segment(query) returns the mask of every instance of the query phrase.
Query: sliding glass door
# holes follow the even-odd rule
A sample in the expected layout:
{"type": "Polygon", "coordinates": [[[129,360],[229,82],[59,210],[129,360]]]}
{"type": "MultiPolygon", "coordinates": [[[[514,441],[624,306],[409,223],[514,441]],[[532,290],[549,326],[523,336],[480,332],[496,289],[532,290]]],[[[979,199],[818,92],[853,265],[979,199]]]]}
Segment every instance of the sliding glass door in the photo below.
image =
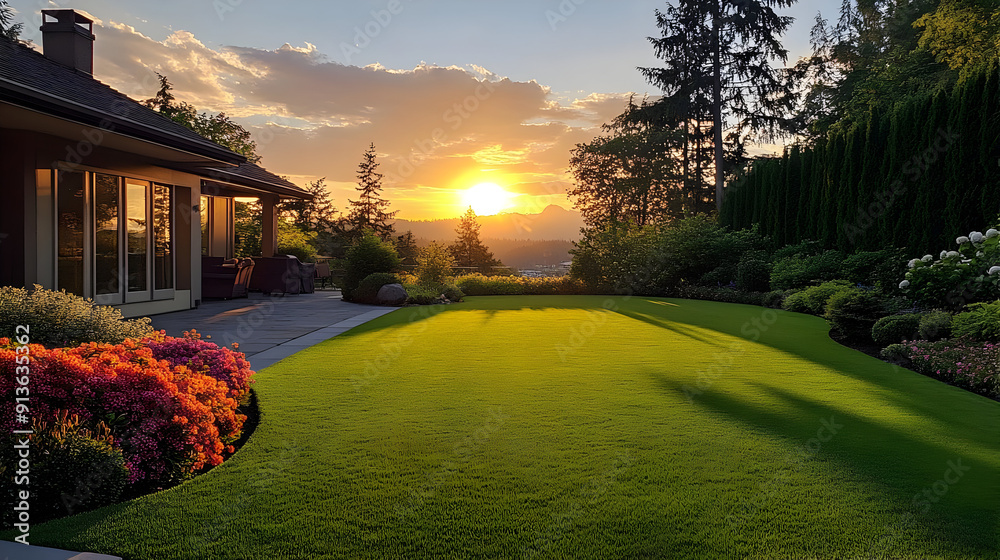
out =
{"type": "Polygon", "coordinates": [[[94,261],[95,275],[95,296],[105,303],[122,303],[120,295],[122,274],[120,258],[122,232],[120,218],[121,182],[119,177],[103,174],[94,174],[95,240],[95,257],[94,261]]]}
{"type": "Polygon", "coordinates": [[[174,216],[173,187],[147,181],[100,173],[58,171],[56,187],[57,247],[57,287],[75,294],[94,298],[98,303],[110,305],[174,298],[175,283],[174,216]]]}

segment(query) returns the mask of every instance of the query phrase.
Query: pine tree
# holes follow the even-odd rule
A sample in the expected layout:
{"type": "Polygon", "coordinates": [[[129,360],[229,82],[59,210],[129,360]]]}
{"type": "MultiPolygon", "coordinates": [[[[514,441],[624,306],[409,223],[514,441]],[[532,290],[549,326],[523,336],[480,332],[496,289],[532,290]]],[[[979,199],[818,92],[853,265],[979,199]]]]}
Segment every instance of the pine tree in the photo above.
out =
{"type": "Polygon", "coordinates": [[[294,199],[281,204],[281,210],[283,215],[292,219],[295,225],[306,231],[334,231],[338,222],[338,213],[330,197],[329,191],[325,183],[325,178],[321,178],[307,185],[306,190],[313,195],[313,200],[294,199]]]}
{"type": "Polygon", "coordinates": [[[394,228],[391,222],[397,212],[388,210],[390,203],[382,198],[381,191],[383,174],[379,173],[375,147],[373,142],[363,155],[363,161],[359,165],[357,177],[359,182],[356,189],[359,193],[359,200],[349,200],[351,209],[346,221],[350,229],[349,234],[354,237],[362,236],[365,230],[370,230],[383,240],[390,240],[394,233],[394,228]]]}
{"type": "Polygon", "coordinates": [[[455,266],[467,268],[474,268],[482,274],[492,274],[495,267],[502,265],[482,242],[480,238],[480,225],[474,210],[470,207],[462,217],[456,230],[457,238],[456,242],[450,246],[449,250],[454,258],[455,266]]]}
{"type": "Polygon", "coordinates": [[[665,98],[675,100],[682,120],[689,121],[697,117],[697,127],[709,122],[712,136],[709,141],[714,151],[715,196],[717,208],[721,208],[726,172],[726,128],[732,127],[731,141],[734,146],[742,141],[743,132],[762,133],[765,138],[777,136],[783,130],[793,102],[792,89],[783,75],[771,66],[772,59],[787,60],[787,52],[776,39],[791,25],[792,18],[777,15],[773,8],[791,6],[796,0],[679,0],[664,12],[656,11],[657,23],[663,37],[651,38],[657,57],[665,62],[665,68],[640,68],[648,81],[664,90],[665,98]],[[703,108],[709,109],[707,114],[701,114],[703,108]]]}
{"type": "Polygon", "coordinates": [[[20,34],[23,30],[23,23],[13,23],[14,15],[13,10],[8,4],[7,0],[0,0],[0,36],[12,42],[20,42],[20,34]]]}
{"type": "Polygon", "coordinates": [[[409,230],[404,233],[396,237],[394,242],[395,246],[403,265],[415,265],[420,252],[416,242],[416,239],[412,231],[409,230]]]}

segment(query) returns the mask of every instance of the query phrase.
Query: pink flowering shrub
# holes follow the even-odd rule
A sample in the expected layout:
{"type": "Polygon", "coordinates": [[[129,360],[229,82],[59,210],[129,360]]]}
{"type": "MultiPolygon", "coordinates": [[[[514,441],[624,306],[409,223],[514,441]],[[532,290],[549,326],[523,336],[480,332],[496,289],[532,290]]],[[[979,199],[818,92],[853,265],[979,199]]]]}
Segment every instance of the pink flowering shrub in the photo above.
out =
{"type": "MultiPolygon", "coordinates": [[[[40,421],[54,421],[61,414],[77,415],[83,428],[95,428],[102,421],[110,428],[115,447],[121,449],[128,470],[130,485],[141,482],[149,487],[173,483],[207,466],[221,464],[224,453],[233,451],[231,443],[239,437],[245,417],[236,413],[238,404],[226,382],[205,373],[155,357],[150,339],[127,339],[120,345],[89,343],[72,348],[47,349],[40,345],[30,344],[30,416],[40,421]]],[[[8,339],[0,338],[0,429],[8,431],[24,427],[15,423],[16,351],[8,339]]],[[[161,335],[160,342],[167,344],[175,340],[161,335]]]]}
{"type": "Polygon", "coordinates": [[[1000,345],[991,343],[978,342],[965,339],[954,339],[934,342],[918,341],[904,343],[915,371],[947,382],[994,399],[1000,399],[1000,345]]]}
{"type": "Polygon", "coordinates": [[[155,359],[165,360],[173,366],[184,366],[193,371],[207,375],[226,384],[229,390],[229,396],[239,402],[243,400],[249,392],[253,372],[243,353],[236,351],[238,347],[234,344],[234,351],[203,339],[195,330],[185,331],[183,339],[164,336],[162,332],[145,338],[143,343],[152,350],[155,359]]]}

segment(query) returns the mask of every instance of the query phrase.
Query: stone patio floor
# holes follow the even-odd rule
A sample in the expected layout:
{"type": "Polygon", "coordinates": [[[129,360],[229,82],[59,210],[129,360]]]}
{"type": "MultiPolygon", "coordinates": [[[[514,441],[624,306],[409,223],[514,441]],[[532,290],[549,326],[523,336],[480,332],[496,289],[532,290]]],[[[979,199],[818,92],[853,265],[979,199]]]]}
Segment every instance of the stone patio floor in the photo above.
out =
{"type": "MultiPolygon", "coordinates": [[[[220,346],[239,342],[239,350],[245,353],[255,372],[265,368],[293,354],[397,309],[349,303],[342,300],[340,291],[318,291],[312,294],[269,296],[253,293],[246,299],[205,302],[197,309],[152,316],[152,326],[172,336],[181,336],[183,332],[194,329],[220,346]]],[[[78,553],[5,541],[0,541],[0,560],[120,560],[119,557],[90,553],[78,553]]]]}
{"type": "Polygon", "coordinates": [[[171,336],[181,336],[184,331],[194,329],[220,346],[238,343],[240,351],[246,354],[254,370],[263,369],[288,356],[397,309],[344,302],[339,291],[318,291],[312,294],[273,296],[252,293],[248,299],[203,302],[197,309],[151,316],[153,328],[164,331],[171,336]]]}

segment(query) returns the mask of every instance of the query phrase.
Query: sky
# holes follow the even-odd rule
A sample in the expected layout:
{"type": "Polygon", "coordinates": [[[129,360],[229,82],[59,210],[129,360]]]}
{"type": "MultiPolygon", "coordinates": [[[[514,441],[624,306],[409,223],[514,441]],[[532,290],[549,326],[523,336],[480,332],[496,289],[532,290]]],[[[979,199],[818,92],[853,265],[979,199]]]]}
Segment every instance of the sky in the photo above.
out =
{"type": "MultiPolygon", "coordinates": [[[[636,68],[658,65],[647,37],[658,35],[653,12],[666,6],[663,0],[507,0],[499,3],[474,0],[285,0],[279,3],[256,0],[74,0],[8,0],[27,29],[22,36],[40,45],[40,9],[60,7],[84,10],[96,18],[95,77],[138,100],[154,95],[157,71],[173,82],[176,96],[203,111],[226,112],[253,133],[264,167],[301,185],[324,177],[339,209],[353,196],[358,163],[369,144],[375,143],[387,197],[403,219],[451,218],[460,214],[472,201],[465,191],[485,182],[501,186],[473,191],[502,199],[482,201],[482,209],[536,214],[550,204],[572,208],[564,192],[571,184],[568,166],[571,148],[592,138],[623,109],[630,93],[656,95],[658,90],[646,83],[636,68]]],[[[809,52],[808,35],[817,11],[835,20],[840,0],[801,1],[782,12],[797,19],[784,41],[791,62],[809,52]]],[[[777,148],[763,145],[757,151],[772,152],[777,148]]]]}

